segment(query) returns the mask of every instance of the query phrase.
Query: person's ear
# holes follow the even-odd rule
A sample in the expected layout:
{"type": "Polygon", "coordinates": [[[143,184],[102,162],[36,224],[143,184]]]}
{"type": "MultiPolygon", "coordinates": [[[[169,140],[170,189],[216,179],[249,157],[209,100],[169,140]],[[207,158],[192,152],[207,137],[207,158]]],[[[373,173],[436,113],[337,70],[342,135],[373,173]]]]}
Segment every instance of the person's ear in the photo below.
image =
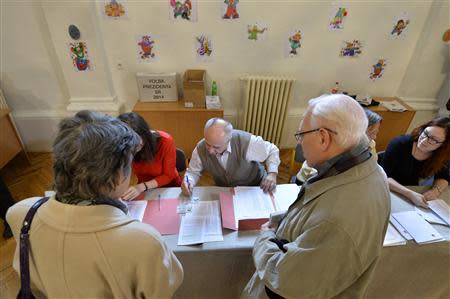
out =
{"type": "Polygon", "coordinates": [[[319,131],[320,141],[320,145],[323,150],[327,150],[330,147],[331,143],[331,139],[330,132],[324,129],[320,129],[319,131]]]}

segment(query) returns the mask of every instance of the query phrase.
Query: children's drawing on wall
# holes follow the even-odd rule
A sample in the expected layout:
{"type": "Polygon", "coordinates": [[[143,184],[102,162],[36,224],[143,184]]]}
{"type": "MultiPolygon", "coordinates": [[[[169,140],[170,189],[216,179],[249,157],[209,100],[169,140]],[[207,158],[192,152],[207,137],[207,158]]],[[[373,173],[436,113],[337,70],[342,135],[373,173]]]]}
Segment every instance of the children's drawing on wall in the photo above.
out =
{"type": "Polygon", "coordinates": [[[381,59],[377,59],[375,64],[372,65],[372,68],[369,77],[372,81],[374,81],[381,78],[384,72],[386,65],[386,59],[380,58],[381,59]]]}
{"type": "Polygon", "coordinates": [[[391,38],[401,38],[405,37],[406,32],[409,24],[410,23],[410,19],[407,13],[403,11],[403,13],[396,17],[393,22],[393,28],[390,33],[391,38]]]}
{"type": "Polygon", "coordinates": [[[252,24],[247,25],[247,39],[253,41],[264,40],[266,37],[268,28],[260,23],[257,22],[252,24]]]}
{"type": "Polygon", "coordinates": [[[332,30],[343,30],[344,28],[344,23],[345,19],[348,14],[348,12],[346,8],[344,7],[335,7],[333,10],[333,12],[331,20],[329,24],[329,29],[332,30]]]}
{"type": "Polygon", "coordinates": [[[89,60],[87,47],[85,42],[71,42],[73,43],[69,43],[69,47],[70,51],[71,59],[73,63],[74,68],[78,71],[84,71],[91,70],[92,68],[90,60],[89,60]]]}
{"type": "Polygon", "coordinates": [[[239,0],[224,0],[224,11],[222,17],[224,19],[235,19],[239,18],[238,7],[239,0]]]}
{"type": "Polygon", "coordinates": [[[293,30],[293,31],[289,33],[287,40],[286,46],[286,52],[287,56],[292,57],[298,57],[299,51],[301,47],[301,43],[302,35],[300,30],[293,30]]]}
{"type": "Polygon", "coordinates": [[[345,57],[358,57],[362,52],[362,42],[359,40],[354,40],[350,42],[346,41],[344,41],[344,45],[341,49],[340,54],[340,56],[345,57]]]}
{"type": "Polygon", "coordinates": [[[105,2],[104,0],[103,13],[104,17],[108,19],[123,19],[127,17],[127,13],[126,2],[125,0],[106,0],[105,2]]]}
{"type": "Polygon", "coordinates": [[[140,35],[136,37],[136,42],[138,57],[138,61],[141,62],[150,62],[155,59],[155,54],[154,47],[155,41],[154,36],[150,35],[151,34],[147,34],[145,35],[140,35]]]}
{"type": "Polygon", "coordinates": [[[212,61],[213,55],[213,53],[212,40],[210,36],[206,34],[202,34],[200,35],[195,37],[197,59],[201,61],[212,61]]]}
{"type": "Polygon", "coordinates": [[[197,21],[197,0],[169,0],[169,6],[170,16],[171,20],[183,20],[195,22],[197,21]]]}

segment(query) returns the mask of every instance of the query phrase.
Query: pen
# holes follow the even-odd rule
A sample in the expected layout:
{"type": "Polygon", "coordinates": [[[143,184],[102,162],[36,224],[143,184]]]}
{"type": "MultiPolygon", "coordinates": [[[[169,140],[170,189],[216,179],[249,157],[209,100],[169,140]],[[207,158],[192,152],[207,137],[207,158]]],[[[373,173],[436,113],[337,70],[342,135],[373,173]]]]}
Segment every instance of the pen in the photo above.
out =
{"type": "Polygon", "coordinates": [[[188,188],[191,193],[191,197],[192,195],[192,191],[191,191],[189,179],[187,175],[186,176],[186,180],[188,187],[188,188]]]}
{"type": "Polygon", "coordinates": [[[161,211],[161,196],[159,193],[158,198],[159,211],[161,211]]]}

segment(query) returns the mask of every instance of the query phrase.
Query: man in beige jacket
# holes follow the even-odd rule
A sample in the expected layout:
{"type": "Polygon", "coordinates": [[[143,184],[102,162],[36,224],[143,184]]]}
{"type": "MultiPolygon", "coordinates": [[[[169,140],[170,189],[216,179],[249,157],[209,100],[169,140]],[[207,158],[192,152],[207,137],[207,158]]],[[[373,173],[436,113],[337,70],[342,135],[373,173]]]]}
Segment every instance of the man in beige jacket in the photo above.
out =
{"type": "Polygon", "coordinates": [[[385,175],[370,152],[366,135],[367,119],[363,110],[356,101],[344,95],[330,95],[311,100],[299,130],[295,135],[303,150],[304,156],[309,165],[317,169],[318,173],[306,181],[301,190],[296,201],[292,204],[280,222],[271,221],[262,226],[260,235],[255,242],[253,255],[256,271],[244,290],[242,297],[259,298],[328,298],[332,297],[349,298],[359,298],[363,297],[380,255],[390,212],[390,197],[385,175]]]}

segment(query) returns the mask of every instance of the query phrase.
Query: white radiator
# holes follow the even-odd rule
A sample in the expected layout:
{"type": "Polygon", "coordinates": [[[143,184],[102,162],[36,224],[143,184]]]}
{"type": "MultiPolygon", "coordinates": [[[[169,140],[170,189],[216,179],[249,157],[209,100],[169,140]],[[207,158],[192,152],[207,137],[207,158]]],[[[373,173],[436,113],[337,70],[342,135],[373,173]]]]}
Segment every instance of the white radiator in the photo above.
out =
{"type": "Polygon", "coordinates": [[[286,111],[291,97],[293,84],[295,79],[290,78],[276,77],[251,76],[241,79],[245,81],[245,87],[242,105],[243,110],[240,116],[239,128],[243,130],[262,137],[267,140],[279,146],[286,117],[286,111]]]}

